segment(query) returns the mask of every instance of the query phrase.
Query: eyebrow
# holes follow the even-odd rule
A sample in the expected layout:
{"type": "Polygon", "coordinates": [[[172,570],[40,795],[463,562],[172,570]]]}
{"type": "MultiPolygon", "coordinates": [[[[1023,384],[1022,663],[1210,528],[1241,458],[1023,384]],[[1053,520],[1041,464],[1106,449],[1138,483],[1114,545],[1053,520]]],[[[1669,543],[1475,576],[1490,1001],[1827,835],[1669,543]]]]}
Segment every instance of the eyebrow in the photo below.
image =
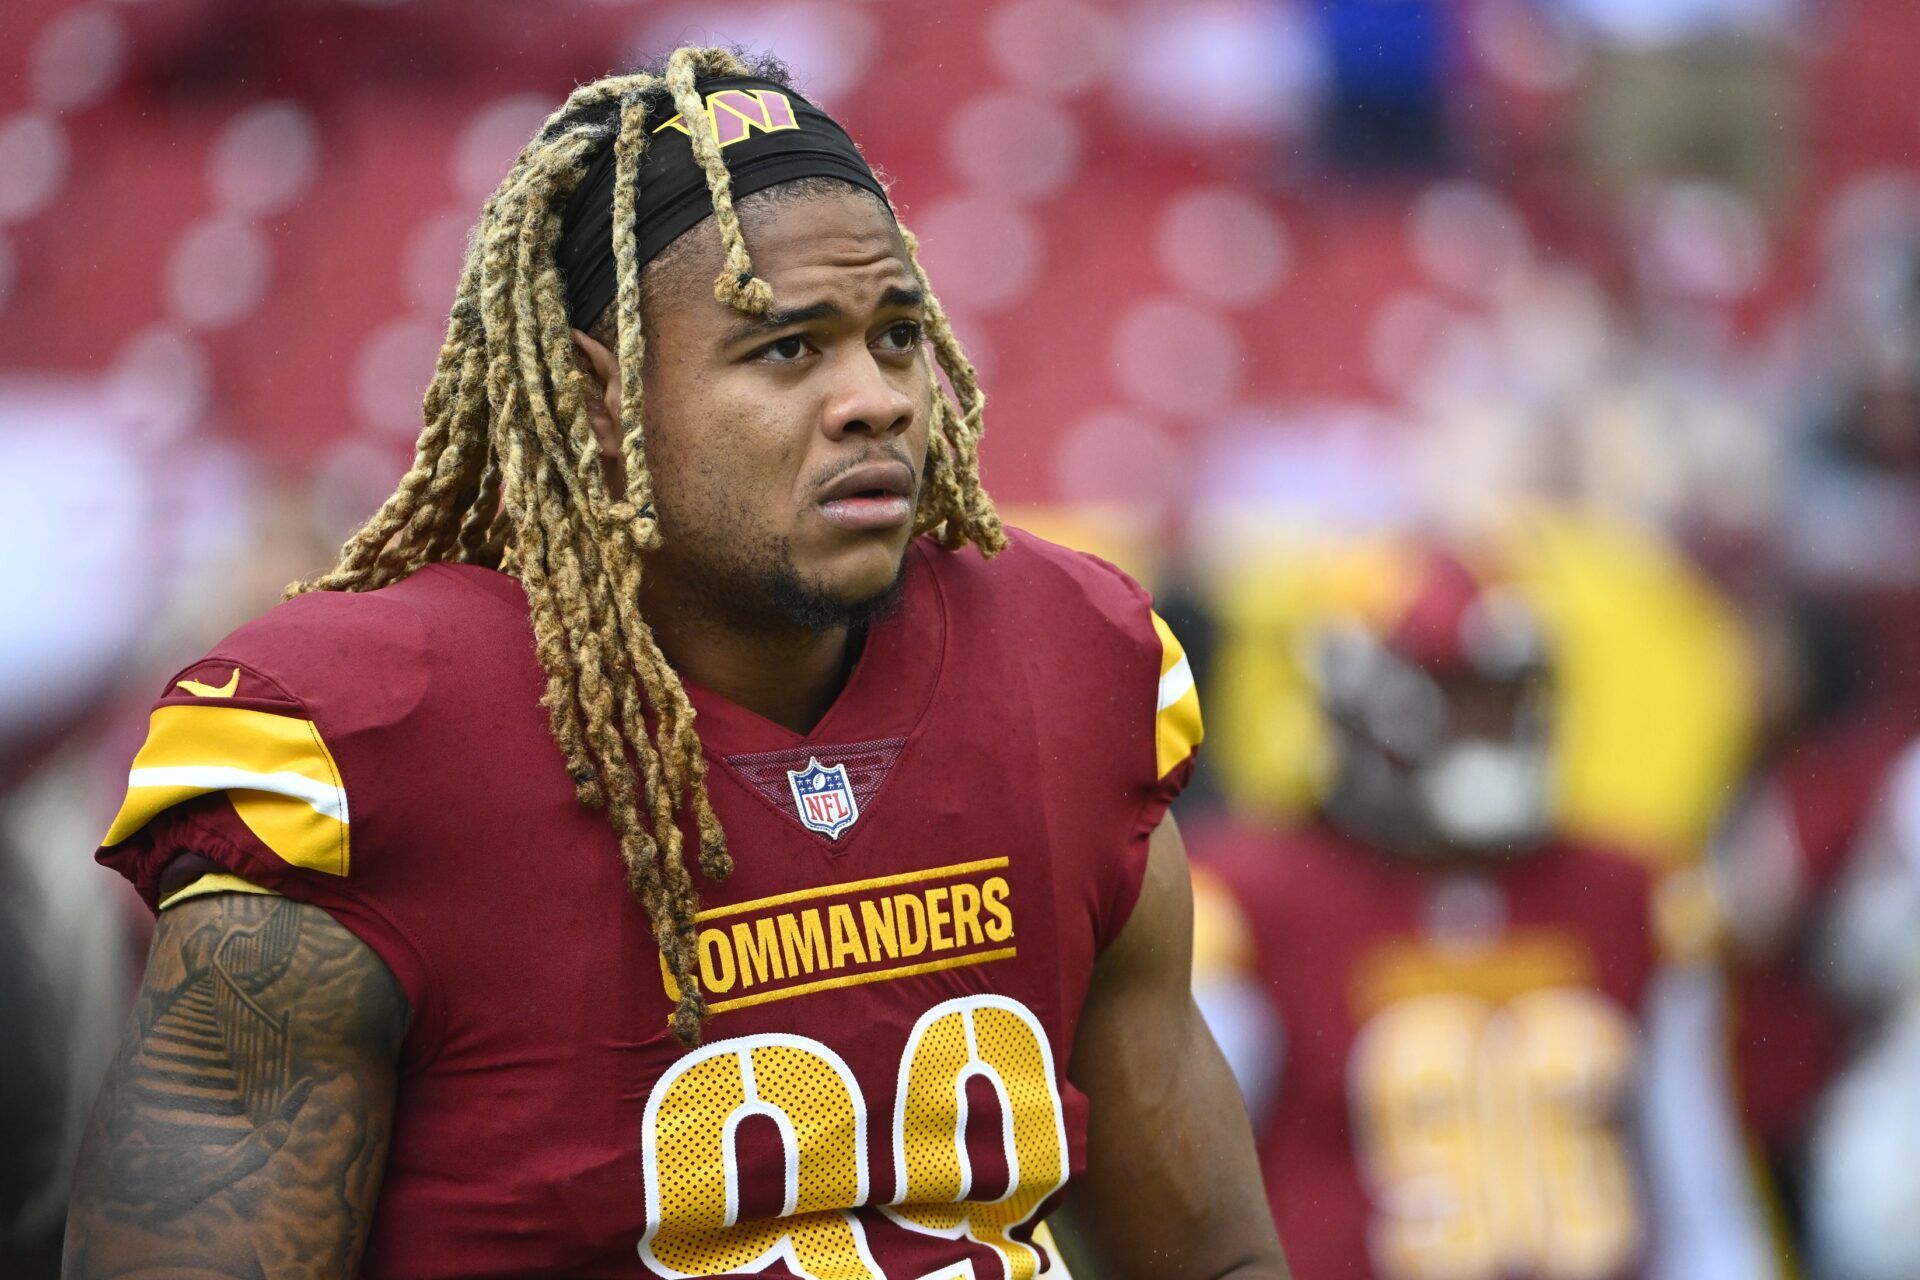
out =
{"type": "MultiPolygon", "coordinates": [[[[835,303],[824,301],[801,307],[769,310],[765,315],[745,318],[728,333],[725,342],[729,346],[762,334],[817,320],[841,318],[844,314],[835,303]]],[[[881,296],[876,310],[903,309],[918,309],[924,305],[925,292],[917,287],[890,286],[881,296]]]]}

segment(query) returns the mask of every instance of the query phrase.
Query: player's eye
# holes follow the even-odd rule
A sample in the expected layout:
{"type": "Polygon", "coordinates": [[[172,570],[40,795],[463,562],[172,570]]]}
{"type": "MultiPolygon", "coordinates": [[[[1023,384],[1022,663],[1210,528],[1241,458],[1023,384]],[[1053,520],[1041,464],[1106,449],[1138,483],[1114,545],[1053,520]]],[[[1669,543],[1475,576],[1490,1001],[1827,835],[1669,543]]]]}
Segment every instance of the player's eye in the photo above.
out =
{"type": "Polygon", "coordinates": [[[807,339],[802,335],[790,335],[773,341],[756,352],[757,358],[773,363],[791,363],[803,357],[810,349],[807,339]]]}
{"type": "Polygon", "coordinates": [[[879,342],[881,349],[889,353],[902,354],[912,351],[918,347],[924,336],[922,325],[916,321],[902,321],[888,327],[880,337],[879,342]]]}

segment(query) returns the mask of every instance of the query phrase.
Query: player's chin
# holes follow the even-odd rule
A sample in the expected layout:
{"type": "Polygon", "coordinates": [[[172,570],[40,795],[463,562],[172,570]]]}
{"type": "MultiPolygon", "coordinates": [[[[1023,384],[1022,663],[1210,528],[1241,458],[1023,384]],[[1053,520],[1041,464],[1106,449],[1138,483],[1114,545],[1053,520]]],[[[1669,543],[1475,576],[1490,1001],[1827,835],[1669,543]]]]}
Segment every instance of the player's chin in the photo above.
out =
{"type": "Polygon", "coordinates": [[[898,578],[911,533],[909,524],[894,528],[863,530],[823,529],[792,547],[795,567],[802,579],[813,584],[815,589],[838,602],[855,608],[890,591],[898,578]]]}
{"type": "Polygon", "coordinates": [[[907,543],[907,537],[887,537],[871,534],[829,549],[811,566],[802,567],[804,575],[839,603],[852,608],[859,608],[890,593],[899,577],[907,543]]]}

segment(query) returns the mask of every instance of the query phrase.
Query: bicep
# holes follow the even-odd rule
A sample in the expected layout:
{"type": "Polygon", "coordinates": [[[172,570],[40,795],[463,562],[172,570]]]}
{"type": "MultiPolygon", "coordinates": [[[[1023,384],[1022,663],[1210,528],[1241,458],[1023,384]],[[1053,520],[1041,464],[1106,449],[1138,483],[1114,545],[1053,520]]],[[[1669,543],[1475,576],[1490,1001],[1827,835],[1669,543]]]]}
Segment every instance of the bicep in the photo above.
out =
{"type": "Polygon", "coordinates": [[[1192,899],[1185,852],[1170,818],[1154,834],[1141,896],[1125,928],[1099,960],[1075,1038],[1070,1078],[1090,1100],[1086,1174],[1074,1184],[1066,1209],[1069,1236],[1094,1252],[1099,1274],[1165,1277],[1284,1276],[1284,1268],[1234,1078],[1199,1015],[1191,994],[1192,899]]]}
{"type": "Polygon", "coordinates": [[[148,1268],[192,1265],[197,1275],[345,1275],[355,1269],[367,1236],[390,1133],[397,1057],[407,1022],[406,1001],[390,972],[370,949],[320,909],[276,896],[227,893],[183,903],[162,913],[133,1017],[90,1120],[69,1214],[66,1275],[117,1275],[135,1261],[148,1268]]]}

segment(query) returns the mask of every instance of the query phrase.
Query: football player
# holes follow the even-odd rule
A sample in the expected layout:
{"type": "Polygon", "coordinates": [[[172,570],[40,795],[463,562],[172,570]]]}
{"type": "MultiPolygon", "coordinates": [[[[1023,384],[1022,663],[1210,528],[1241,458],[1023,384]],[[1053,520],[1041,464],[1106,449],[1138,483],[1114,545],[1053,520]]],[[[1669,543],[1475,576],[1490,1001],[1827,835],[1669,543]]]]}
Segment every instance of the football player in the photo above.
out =
{"type": "Polygon", "coordinates": [[[1312,660],[1334,746],[1320,818],[1301,830],[1225,834],[1198,862],[1202,1002],[1247,1092],[1274,1217],[1302,1274],[1387,1280],[1604,1280],[1649,1274],[1652,1211],[1664,1211],[1681,1265],[1662,1274],[1746,1280],[1771,1273],[1745,1191],[1725,1096],[1698,1055],[1654,1063],[1645,1023],[1659,953],[1647,875],[1638,862],[1557,839],[1552,824],[1551,675],[1542,634],[1530,609],[1441,550],[1417,552],[1409,590],[1382,618],[1327,629],[1312,660]],[[1636,1133],[1635,1113],[1660,1117],[1636,1133]]]}
{"type": "Polygon", "coordinates": [[[168,681],[101,853],[160,913],[139,1007],[94,1116],[67,1237],[69,1275],[562,1276],[1031,1277],[1055,1266],[1035,1227],[1062,1205],[1109,1275],[1194,1277],[1283,1275],[1243,1115],[1188,989],[1191,894],[1180,838],[1165,811],[1190,772],[1201,721],[1185,658],[1139,588],[1107,564],[1002,528],[978,480],[981,394],[884,189],[844,131],[769,67],[714,49],[680,49],[664,69],[580,86],[528,144],[482,213],[430,389],[413,468],[329,570],[168,681]]]}

